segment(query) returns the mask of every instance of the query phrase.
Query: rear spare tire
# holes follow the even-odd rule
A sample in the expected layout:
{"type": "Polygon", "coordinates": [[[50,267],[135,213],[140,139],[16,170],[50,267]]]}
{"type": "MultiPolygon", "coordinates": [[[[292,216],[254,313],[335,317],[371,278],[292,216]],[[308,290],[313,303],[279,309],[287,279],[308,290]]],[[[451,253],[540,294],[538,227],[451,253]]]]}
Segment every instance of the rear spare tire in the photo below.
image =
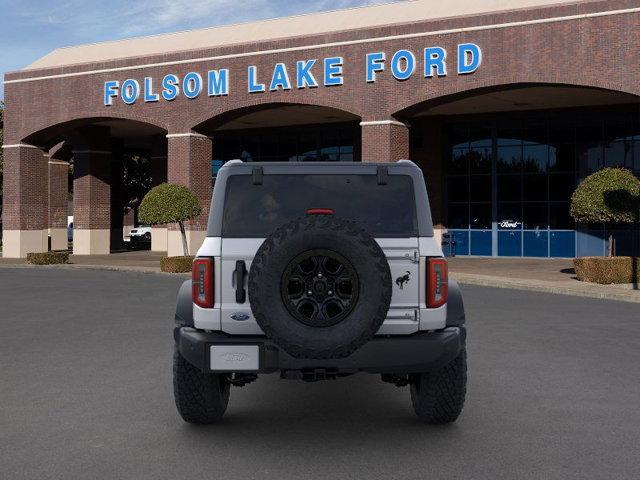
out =
{"type": "Polygon", "coordinates": [[[354,222],[327,215],[311,215],[290,222],[274,231],[259,248],[251,266],[248,288],[251,307],[257,322],[268,337],[293,356],[300,358],[339,358],[347,356],[372,338],[383,323],[390,305],[392,290],[390,269],[384,254],[375,239],[354,222]]]}

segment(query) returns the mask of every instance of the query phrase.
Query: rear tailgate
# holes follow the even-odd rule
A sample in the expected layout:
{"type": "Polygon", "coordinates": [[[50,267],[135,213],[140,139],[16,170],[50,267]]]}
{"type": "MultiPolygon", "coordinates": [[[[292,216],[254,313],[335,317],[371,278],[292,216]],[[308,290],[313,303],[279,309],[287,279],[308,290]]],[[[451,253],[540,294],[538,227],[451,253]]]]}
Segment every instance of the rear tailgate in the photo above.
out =
{"type": "MultiPolygon", "coordinates": [[[[418,238],[377,239],[388,260],[392,276],[393,288],[391,307],[379,334],[408,334],[418,331],[420,288],[418,238]]],[[[237,283],[237,270],[238,262],[243,262],[247,272],[250,272],[252,258],[264,239],[222,239],[222,246],[220,290],[221,325],[222,331],[232,334],[256,335],[262,333],[251,311],[247,288],[248,274],[244,276],[243,286],[237,283]],[[239,287],[245,289],[245,300],[239,303],[235,292],[239,287]]]]}

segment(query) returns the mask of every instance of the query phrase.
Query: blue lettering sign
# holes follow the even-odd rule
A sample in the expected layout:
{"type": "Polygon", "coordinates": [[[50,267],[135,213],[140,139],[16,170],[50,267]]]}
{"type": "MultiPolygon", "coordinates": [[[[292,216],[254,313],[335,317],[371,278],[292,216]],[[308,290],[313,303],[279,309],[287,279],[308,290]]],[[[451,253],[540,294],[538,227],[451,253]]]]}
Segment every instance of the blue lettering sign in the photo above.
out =
{"type": "Polygon", "coordinates": [[[178,85],[179,81],[177,76],[173,74],[169,74],[164,77],[162,83],[163,90],[162,91],[162,96],[164,100],[170,101],[174,100],[179,94],[179,89],[178,85]]]}
{"type": "Polygon", "coordinates": [[[374,53],[366,54],[366,80],[369,84],[376,81],[376,73],[384,71],[385,67],[386,54],[383,52],[378,52],[374,53]]]}
{"type": "Polygon", "coordinates": [[[274,69],[270,86],[270,91],[275,91],[280,88],[284,90],[291,90],[291,85],[285,63],[277,63],[274,68],[274,69]]]}
{"type": "Polygon", "coordinates": [[[424,76],[428,78],[433,77],[434,69],[438,77],[447,75],[446,62],[446,50],[441,47],[430,47],[424,49],[424,76]]]}
{"type": "Polygon", "coordinates": [[[150,77],[145,77],[144,82],[144,102],[155,102],[159,101],[159,94],[153,92],[153,79],[150,77]]]}
{"type": "Polygon", "coordinates": [[[108,81],[104,83],[104,106],[111,106],[113,103],[113,98],[118,97],[118,93],[119,81],[108,81]]]}
{"type": "Polygon", "coordinates": [[[183,79],[183,84],[182,86],[184,94],[187,98],[192,99],[197,98],[200,94],[202,90],[202,79],[201,75],[195,72],[188,72],[183,79]]]}
{"type": "Polygon", "coordinates": [[[410,78],[415,71],[416,61],[414,54],[408,50],[398,50],[393,56],[391,62],[391,67],[392,75],[398,80],[404,81],[410,78]]]}
{"type": "Polygon", "coordinates": [[[208,95],[213,97],[214,96],[225,96],[229,94],[229,69],[223,69],[221,70],[210,70],[208,73],[208,95]]]}
{"type": "Polygon", "coordinates": [[[137,80],[133,79],[126,79],[122,84],[121,95],[123,102],[130,105],[135,103],[139,96],[140,92],[140,86],[137,80]]]}
{"type": "Polygon", "coordinates": [[[324,60],[324,85],[328,86],[343,85],[343,79],[342,75],[343,71],[343,57],[329,57],[324,60]]]}
{"type": "Polygon", "coordinates": [[[265,91],[265,85],[257,82],[256,78],[257,78],[257,66],[248,66],[248,89],[249,93],[259,93],[265,91]]]}
{"type": "Polygon", "coordinates": [[[311,59],[313,60],[299,61],[296,64],[296,80],[297,88],[300,89],[308,87],[311,88],[315,88],[319,86],[311,70],[318,60],[314,59],[311,59]]]}
{"type": "Polygon", "coordinates": [[[480,66],[482,62],[482,53],[480,47],[473,43],[458,44],[458,74],[469,74],[475,72],[480,66]]]}
{"type": "MultiPolygon", "coordinates": [[[[175,74],[167,74],[161,79],[149,76],[138,79],[114,80],[105,81],[103,85],[103,104],[111,107],[118,97],[126,104],[133,105],[141,98],[146,104],[161,101],[174,101],[182,92],[187,99],[195,99],[201,96],[205,90],[208,97],[228,96],[230,91],[231,74],[229,69],[212,69],[205,72],[191,71],[180,77],[175,74]]],[[[390,55],[389,66],[390,78],[400,81],[406,81],[414,75],[417,68],[421,68],[425,78],[447,77],[447,51],[441,46],[431,46],[423,49],[423,53],[417,57],[410,49],[400,49],[394,53],[379,51],[366,54],[364,67],[366,83],[375,83],[380,76],[384,76],[387,69],[387,55],[390,55]]],[[[296,60],[295,83],[296,89],[319,88],[319,83],[313,71],[317,64],[321,64],[322,71],[323,79],[322,85],[326,87],[344,85],[344,59],[341,55],[319,59],[296,60]]],[[[272,74],[268,86],[260,81],[258,67],[252,65],[247,67],[247,90],[250,94],[267,92],[267,88],[272,92],[292,90],[292,79],[289,74],[286,62],[274,63],[272,74]]],[[[476,43],[462,43],[457,46],[457,71],[459,75],[472,74],[480,68],[483,58],[481,48],[476,43]]]]}

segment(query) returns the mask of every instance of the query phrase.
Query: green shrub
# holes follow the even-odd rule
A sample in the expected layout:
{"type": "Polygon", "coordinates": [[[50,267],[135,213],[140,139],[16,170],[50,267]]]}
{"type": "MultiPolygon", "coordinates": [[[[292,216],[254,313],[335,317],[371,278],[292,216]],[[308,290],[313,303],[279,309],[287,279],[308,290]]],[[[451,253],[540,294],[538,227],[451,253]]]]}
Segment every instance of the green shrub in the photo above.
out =
{"type": "Polygon", "coordinates": [[[162,272],[174,273],[186,273],[192,271],[192,264],[195,257],[189,256],[179,256],[175,257],[165,257],[161,259],[160,263],[160,267],[162,272]]]}
{"type": "Polygon", "coordinates": [[[141,203],[139,211],[139,220],[143,223],[152,225],[174,223],[185,221],[200,214],[201,210],[197,197],[185,186],[165,183],[155,187],[147,193],[141,203]]]}
{"type": "Polygon", "coordinates": [[[34,265],[44,265],[61,264],[65,264],[69,263],[69,252],[61,252],[49,251],[51,252],[33,253],[27,253],[27,262],[34,265]]]}
{"type": "Polygon", "coordinates": [[[578,280],[602,284],[627,284],[636,282],[640,282],[640,257],[582,257],[574,259],[574,266],[578,280]]]}
{"type": "Polygon", "coordinates": [[[155,187],[146,194],[141,203],[138,216],[141,223],[152,225],[161,225],[173,223],[178,223],[182,235],[183,251],[184,255],[189,255],[188,248],[184,226],[184,222],[201,214],[201,208],[197,197],[187,188],[181,185],[171,184],[162,184],[155,187]]]}
{"type": "Polygon", "coordinates": [[[571,215],[577,222],[592,223],[633,223],[638,221],[638,210],[640,206],[640,180],[633,175],[630,171],[622,168],[606,168],[590,175],[582,181],[573,194],[571,200],[571,215]]]}

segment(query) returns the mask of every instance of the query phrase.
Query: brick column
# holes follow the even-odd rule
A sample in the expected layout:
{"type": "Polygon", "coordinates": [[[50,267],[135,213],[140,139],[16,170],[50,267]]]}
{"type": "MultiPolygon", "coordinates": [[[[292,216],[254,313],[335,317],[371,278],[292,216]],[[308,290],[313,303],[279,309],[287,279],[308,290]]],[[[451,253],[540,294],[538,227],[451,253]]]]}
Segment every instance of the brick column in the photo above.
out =
{"type": "Polygon", "coordinates": [[[408,126],[395,120],[384,120],[382,121],[364,121],[360,123],[362,131],[362,162],[376,163],[381,162],[394,162],[403,159],[409,159],[409,130],[408,126]]]}
{"type": "Polygon", "coordinates": [[[73,139],[74,148],[73,152],[74,164],[74,194],[73,203],[74,217],[73,254],[84,255],[110,254],[111,216],[111,169],[112,155],[108,128],[90,127],[77,132],[73,139]]]}
{"type": "MultiPolygon", "coordinates": [[[[167,182],[167,138],[163,135],[161,136],[154,136],[152,139],[152,145],[150,161],[151,161],[152,188],[163,183],[167,182]]],[[[166,252],[168,249],[168,230],[165,225],[152,227],[152,237],[151,250],[155,252],[166,252]]]]}
{"type": "Polygon", "coordinates": [[[48,193],[49,201],[48,220],[49,234],[51,241],[50,246],[51,250],[68,250],[67,223],[68,180],[69,163],[50,157],[48,164],[48,193]]]}
{"type": "MultiPolygon", "coordinates": [[[[198,197],[203,213],[197,218],[188,222],[186,226],[189,253],[194,256],[206,236],[206,229],[212,190],[211,164],[212,154],[212,142],[210,138],[196,133],[171,134],[167,135],[168,143],[168,182],[186,186],[198,197]]],[[[177,225],[170,225],[168,233],[168,256],[184,255],[180,232],[177,225]]]]}
{"type": "Polygon", "coordinates": [[[83,255],[110,254],[111,213],[110,171],[111,161],[111,151],[105,150],[74,150],[74,188],[73,207],[74,215],[73,254],[83,255]]]}
{"type": "Polygon", "coordinates": [[[110,250],[124,249],[124,242],[123,238],[124,234],[124,207],[122,197],[124,171],[122,147],[121,142],[115,142],[112,145],[112,153],[110,165],[110,202],[111,206],[110,225],[110,250]]]}
{"type": "Polygon", "coordinates": [[[48,248],[47,236],[48,210],[48,155],[38,147],[25,144],[3,145],[4,164],[3,181],[3,241],[2,256],[6,258],[24,258],[29,253],[47,252],[48,248]]]}

